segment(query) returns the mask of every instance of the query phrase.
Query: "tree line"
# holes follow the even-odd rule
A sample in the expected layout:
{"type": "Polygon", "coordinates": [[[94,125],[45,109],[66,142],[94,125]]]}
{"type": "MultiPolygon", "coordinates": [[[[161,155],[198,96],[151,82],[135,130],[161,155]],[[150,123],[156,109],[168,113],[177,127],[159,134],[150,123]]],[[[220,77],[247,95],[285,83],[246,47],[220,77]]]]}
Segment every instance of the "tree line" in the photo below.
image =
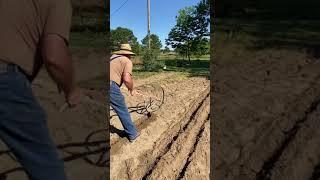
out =
{"type": "Polygon", "coordinates": [[[125,43],[129,43],[136,54],[142,56],[145,64],[149,63],[156,60],[158,56],[161,52],[166,53],[171,51],[169,47],[175,52],[183,57],[185,57],[190,61],[190,56],[199,56],[209,54],[210,45],[209,40],[210,34],[209,29],[210,19],[209,0],[201,0],[197,5],[180,9],[176,18],[176,25],[172,28],[168,34],[168,38],[164,40],[166,45],[164,49],[158,35],[154,34],[150,34],[150,49],[148,49],[148,36],[145,36],[142,40],[140,44],[137,39],[134,35],[132,30],[124,27],[118,27],[110,31],[111,41],[111,49],[116,51],[120,44],[125,43]]]}

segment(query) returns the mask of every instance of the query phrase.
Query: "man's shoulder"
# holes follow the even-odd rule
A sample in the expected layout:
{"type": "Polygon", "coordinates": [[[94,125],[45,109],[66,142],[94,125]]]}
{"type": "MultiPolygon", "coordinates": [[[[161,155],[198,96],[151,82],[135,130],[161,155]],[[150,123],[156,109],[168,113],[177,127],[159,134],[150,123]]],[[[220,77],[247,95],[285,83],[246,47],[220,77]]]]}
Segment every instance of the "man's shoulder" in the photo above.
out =
{"type": "Polygon", "coordinates": [[[119,60],[125,62],[131,62],[131,60],[125,56],[121,55],[112,55],[110,58],[110,60],[118,59],[119,60]]]}

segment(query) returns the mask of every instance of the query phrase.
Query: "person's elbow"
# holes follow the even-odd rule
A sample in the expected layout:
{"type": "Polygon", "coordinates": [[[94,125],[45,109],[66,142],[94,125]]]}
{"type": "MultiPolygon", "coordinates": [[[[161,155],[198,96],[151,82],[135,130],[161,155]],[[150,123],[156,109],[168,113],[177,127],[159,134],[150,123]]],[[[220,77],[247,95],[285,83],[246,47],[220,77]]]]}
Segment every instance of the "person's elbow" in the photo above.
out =
{"type": "Polygon", "coordinates": [[[43,54],[43,61],[46,66],[55,66],[59,65],[58,58],[57,59],[56,55],[48,53],[47,54],[43,54]]]}
{"type": "Polygon", "coordinates": [[[64,39],[59,36],[55,35],[48,35],[43,39],[42,44],[42,50],[41,55],[42,53],[42,58],[44,62],[47,66],[58,66],[65,61],[69,55],[67,46],[64,40],[64,39]]]}
{"type": "Polygon", "coordinates": [[[132,83],[132,78],[130,74],[129,73],[125,73],[123,76],[123,79],[124,83],[128,84],[126,83],[132,83]]]}

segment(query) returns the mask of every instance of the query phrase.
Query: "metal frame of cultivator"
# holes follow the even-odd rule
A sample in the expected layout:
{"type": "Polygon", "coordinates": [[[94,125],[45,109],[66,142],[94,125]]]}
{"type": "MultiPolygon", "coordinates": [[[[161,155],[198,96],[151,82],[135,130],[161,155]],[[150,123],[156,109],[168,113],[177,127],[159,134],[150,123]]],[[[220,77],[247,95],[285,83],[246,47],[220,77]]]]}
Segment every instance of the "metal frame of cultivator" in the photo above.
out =
{"type": "MultiPolygon", "coordinates": [[[[128,107],[129,111],[129,113],[131,113],[135,112],[142,115],[146,115],[150,116],[151,113],[156,111],[160,109],[164,102],[164,90],[160,85],[161,92],[161,96],[160,98],[153,96],[154,97],[149,97],[148,100],[144,100],[144,101],[139,103],[135,106],[128,107]]],[[[114,115],[110,116],[110,118],[117,116],[116,112],[114,115]]],[[[110,106],[110,111],[115,111],[111,108],[110,106]]]]}

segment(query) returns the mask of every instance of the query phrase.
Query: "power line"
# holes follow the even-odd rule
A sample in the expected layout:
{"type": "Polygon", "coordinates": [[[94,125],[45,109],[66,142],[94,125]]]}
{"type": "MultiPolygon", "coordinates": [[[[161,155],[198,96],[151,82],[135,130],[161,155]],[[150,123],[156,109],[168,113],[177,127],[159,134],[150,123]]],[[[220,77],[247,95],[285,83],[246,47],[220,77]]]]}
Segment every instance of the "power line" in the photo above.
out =
{"type": "Polygon", "coordinates": [[[124,6],[129,0],[126,0],[122,5],[111,14],[111,16],[114,14],[124,6]]]}

